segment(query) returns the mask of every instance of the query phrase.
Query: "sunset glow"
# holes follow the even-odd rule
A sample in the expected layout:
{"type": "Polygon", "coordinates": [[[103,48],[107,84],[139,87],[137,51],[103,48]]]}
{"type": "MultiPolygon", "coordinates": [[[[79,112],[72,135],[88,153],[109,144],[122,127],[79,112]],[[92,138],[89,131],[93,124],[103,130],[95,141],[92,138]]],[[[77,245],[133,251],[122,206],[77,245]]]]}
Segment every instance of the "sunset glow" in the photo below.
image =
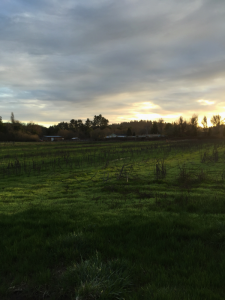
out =
{"type": "Polygon", "coordinates": [[[0,70],[0,102],[2,120],[8,121],[12,110],[17,119],[23,122],[32,120],[40,124],[55,124],[75,118],[84,120],[98,114],[102,114],[112,123],[121,120],[144,119],[161,119],[174,121],[181,115],[187,120],[195,113],[201,118],[205,115],[210,119],[213,114],[220,114],[224,117],[225,97],[225,60],[224,23],[225,1],[176,1],[170,0],[161,2],[156,0],[142,1],[77,1],[29,1],[1,1],[0,6],[1,27],[0,70]]]}

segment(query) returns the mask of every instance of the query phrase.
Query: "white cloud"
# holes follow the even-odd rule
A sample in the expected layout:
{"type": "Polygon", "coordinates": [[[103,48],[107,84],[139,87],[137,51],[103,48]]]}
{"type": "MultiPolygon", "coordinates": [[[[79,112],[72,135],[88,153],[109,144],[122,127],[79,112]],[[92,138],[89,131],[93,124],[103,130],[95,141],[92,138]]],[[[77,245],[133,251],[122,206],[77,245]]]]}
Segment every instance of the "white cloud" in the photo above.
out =
{"type": "Polygon", "coordinates": [[[200,99],[196,101],[198,102],[202,105],[211,105],[215,103],[215,101],[211,101],[202,99],[200,99]]]}
{"type": "Polygon", "coordinates": [[[189,1],[171,0],[124,0],[118,1],[106,0],[84,1],[60,0],[38,1],[12,0],[0,2],[0,37],[1,41],[0,56],[0,102],[2,118],[7,119],[12,110],[20,121],[32,119],[41,123],[65,121],[74,118],[86,118],[101,113],[113,122],[122,116],[127,119],[140,116],[159,117],[186,115],[202,112],[203,106],[205,113],[219,110],[218,103],[225,101],[225,41],[224,37],[225,27],[224,17],[225,9],[225,2],[212,0],[193,0],[189,1]],[[34,110],[34,100],[37,109],[34,110]]]}

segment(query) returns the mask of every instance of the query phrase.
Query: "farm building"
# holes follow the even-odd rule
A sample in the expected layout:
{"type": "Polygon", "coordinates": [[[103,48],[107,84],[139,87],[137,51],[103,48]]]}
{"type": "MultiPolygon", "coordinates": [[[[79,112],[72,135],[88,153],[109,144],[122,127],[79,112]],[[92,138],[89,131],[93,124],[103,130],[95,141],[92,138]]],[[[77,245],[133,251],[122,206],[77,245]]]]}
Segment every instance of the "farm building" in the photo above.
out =
{"type": "Polygon", "coordinates": [[[113,133],[114,134],[112,134],[108,136],[105,137],[107,138],[116,138],[117,136],[117,135],[113,133]]]}
{"type": "Polygon", "coordinates": [[[45,141],[62,141],[65,139],[63,137],[59,136],[44,136],[43,139],[45,141]]]}
{"type": "Polygon", "coordinates": [[[113,133],[114,134],[112,134],[108,136],[106,136],[107,140],[109,138],[125,138],[128,136],[124,135],[117,135],[113,133]]]}
{"type": "Polygon", "coordinates": [[[139,138],[155,138],[164,137],[162,135],[158,134],[142,134],[144,135],[140,135],[136,136],[139,138]]]}
{"type": "Polygon", "coordinates": [[[134,138],[136,139],[143,138],[141,139],[146,138],[156,138],[163,137],[162,135],[158,134],[146,134],[134,136],[120,135],[112,134],[108,136],[105,137],[108,138],[127,138],[132,139],[134,138]]]}

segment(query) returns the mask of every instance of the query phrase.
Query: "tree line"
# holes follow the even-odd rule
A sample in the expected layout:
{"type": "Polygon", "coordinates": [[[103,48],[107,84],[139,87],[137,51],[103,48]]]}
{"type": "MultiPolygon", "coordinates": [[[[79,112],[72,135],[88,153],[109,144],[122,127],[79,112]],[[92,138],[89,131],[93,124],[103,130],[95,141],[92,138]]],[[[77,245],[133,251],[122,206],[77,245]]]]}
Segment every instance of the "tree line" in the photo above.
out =
{"type": "Polygon", "coordinates": [[[220,115],[213,115],[209,121],[205,115],[202,120],[199,121],[198,115],[194,114],[189,120],[184,119],[182,115],[176,121],[172,122],[165,122],[162,118],[153,121],[149,120],[135,120],[128,122],[123,122],[119,124],[112,124],[111,129],[114,133],[119,134],[124,134],[128,136],[146,135],[151,134],[159,134],[164,135],[170,137],[192,137],[200,136],[211,137],[215,136],[219,137],[225,136],[225,128],[224,121],[220,115]]]}
{"type": "Polygon", "coordinates": [[[23,123],[16,119],[12,111],[10,118],[10,122],[3,123],[1,116],[0,119],[0,141],[38,141],[45,135],[58,135],[64,137],[64,139],[70,139],[73,137],[77,137],[81,139],[91,139],[96,140],[105,138],[108,135],[112,134],[128,136],[137,136],[153,134],[160,134],[169,137],[194,137],[198,136],[213,137],[225,137],[225,128],[224,121],[220,115],[213,115],[209,121],[205,115],[201,121],[195,113],[189,120],[184,119],[181,115],[176,122],[166,122],[161,118],[157,120],[136,120],[112,124],[109,124],[109,120],[101,115],[95,115],[91,121],[88,117],[85,121],[78,119],[72,119],[67,122],[60,122],[56,125],[53,125],[48,128],[34,123],[35,122],[23,123]]]}

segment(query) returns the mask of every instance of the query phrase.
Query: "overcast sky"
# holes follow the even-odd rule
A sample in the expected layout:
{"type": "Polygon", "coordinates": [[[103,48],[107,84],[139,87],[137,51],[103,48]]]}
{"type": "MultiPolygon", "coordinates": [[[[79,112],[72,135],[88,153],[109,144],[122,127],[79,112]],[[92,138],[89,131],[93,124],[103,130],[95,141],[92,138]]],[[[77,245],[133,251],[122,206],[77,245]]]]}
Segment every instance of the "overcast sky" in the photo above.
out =
{"type": "Polygon", "coordinates": [[[225,118],[225,0],[64,0],[0,0],[0,114],[5,122],[13,111],[16,119],[25,122],[32,121],[42,124],[55,124],[62,121],[91,118],[96,114],[101,114],[111,122],[119,122],[134,119],[157,119],[162,116],[165,120],[176,120],[180,114],[188,118],[194,113],[202,117],[205,113],[208,117],[219,113],[225,118]]]}

